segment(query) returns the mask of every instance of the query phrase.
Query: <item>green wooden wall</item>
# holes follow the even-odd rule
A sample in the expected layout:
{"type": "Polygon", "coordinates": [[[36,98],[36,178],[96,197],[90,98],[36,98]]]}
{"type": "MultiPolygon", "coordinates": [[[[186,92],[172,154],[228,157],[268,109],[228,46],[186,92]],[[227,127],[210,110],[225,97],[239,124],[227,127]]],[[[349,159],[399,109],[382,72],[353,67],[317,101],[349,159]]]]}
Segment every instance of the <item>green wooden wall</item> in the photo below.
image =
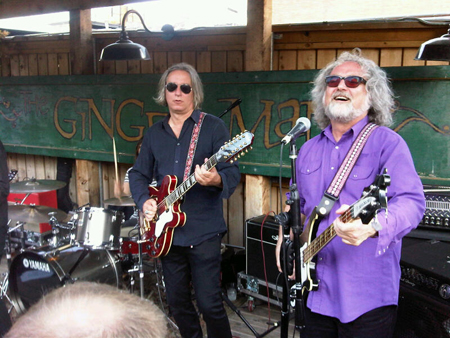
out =
{"type": "MultiPolygon", "coordinates": [[[[116,144],[119,162],[133,163],[135,144],[149,126],[166,114],[167,108],[156,105],[153,99],[160,75],[51,76],[2,78],[0,85],[0,137],[9,152],[38,155],[57,156],[100,161],[113,161],[113,136],[116,144]]],[[[242,173],[271,176],[278,176],[280,169],[280,156],[282,161],[282,176],[290,177],[290,163],[287,146],[280,154],[280,141],[300,116],[312,117],[309,93],[316,70],[297,71],[248,72],[236,73],[209,73],[200,74],[205,87],[205,99],[203,111],[218,116],[239,97],[243,103],[222,117],[233,136],[246,129],[255,133],[254,149],[239,161],[242,173]]],[[[416,167],[424,183],[450,185],[449,127],[450,107],[450,66],[429,66],[425,67],[391,67],[385,69],[392,80],[399,107],[395,114],[393,129],[403,137],[410,147],[416,167]]],[[[314,124],[306,136],[297,139],[298,148],[308,138],[320,132],[314,124]]]]}

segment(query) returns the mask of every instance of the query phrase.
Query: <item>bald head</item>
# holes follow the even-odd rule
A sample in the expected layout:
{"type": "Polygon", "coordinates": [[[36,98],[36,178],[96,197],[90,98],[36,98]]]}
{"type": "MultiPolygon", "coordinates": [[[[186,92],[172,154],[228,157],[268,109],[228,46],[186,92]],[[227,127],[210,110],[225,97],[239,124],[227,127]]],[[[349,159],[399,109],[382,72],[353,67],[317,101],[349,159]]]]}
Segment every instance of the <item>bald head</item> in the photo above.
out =
{"type": "Polygon", "coordinates": [[[77,337],[94,338],[157,338],[166,337],[167,329],[165,316],[153,302],[143,300],[136,296],[108,285],[86,282],[79,282],[52,291],[29,309],[24,315],[20,317],[5,338],[33,337],[38,338],[73,338],[77,337]]]}

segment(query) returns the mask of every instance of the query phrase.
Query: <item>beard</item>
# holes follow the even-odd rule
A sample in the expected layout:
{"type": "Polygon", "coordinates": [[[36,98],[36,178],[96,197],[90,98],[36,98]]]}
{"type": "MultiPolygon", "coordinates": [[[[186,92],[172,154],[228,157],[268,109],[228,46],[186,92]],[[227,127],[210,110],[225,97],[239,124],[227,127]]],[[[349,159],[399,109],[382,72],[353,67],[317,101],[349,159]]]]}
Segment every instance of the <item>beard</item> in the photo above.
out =
{"type": "MultiPolygon", "coordinates": [[[[345,103],[339,102],[332,100],[329,105],[325,109],[325,114],[330,120],[334,120],[341,123],[348,123],[359,117],[364,114],[367,113],[370,108],[370,99],[369,95],[367,95],[363,104],[358,110],[353,106],[353,102],[350,100],[345,103]]],[[[338,96],[339,93],[337,93],[333,96],[338,96]]]]}

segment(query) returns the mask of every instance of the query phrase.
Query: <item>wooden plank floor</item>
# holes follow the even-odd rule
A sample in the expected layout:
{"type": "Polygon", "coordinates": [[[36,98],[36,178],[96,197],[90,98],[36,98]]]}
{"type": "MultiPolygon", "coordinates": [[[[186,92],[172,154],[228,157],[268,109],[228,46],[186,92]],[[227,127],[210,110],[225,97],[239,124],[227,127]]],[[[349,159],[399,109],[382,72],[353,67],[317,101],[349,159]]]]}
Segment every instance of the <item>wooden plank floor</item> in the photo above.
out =
{"type": "MultiPolygon", "coordinates": [[[[241,294],[234,303],[244,318],[252,327],[256,333],[256,334],[249,328],[239,316],[228,307],[227,306],[227,311],[230,322],[230,325],[232,329],[233,337],[242,338],[261,337],[269,329],[274,327],[274,323],[279,325],[272,331],[263,336],[270,338],[281,337],[281,328],[279,324],[281,317],[280,307],[271,305],[269,310],[266,302],[259,300],[255,300],[256,306],[250,312],[247,305],[247,296],[241,294]]],[[[288,337],[293,337],[294,328],[293,321],[290,321],[289,326],[288,337]]],[[[299,337],[298,332],[295,336],[299,337]]]]}

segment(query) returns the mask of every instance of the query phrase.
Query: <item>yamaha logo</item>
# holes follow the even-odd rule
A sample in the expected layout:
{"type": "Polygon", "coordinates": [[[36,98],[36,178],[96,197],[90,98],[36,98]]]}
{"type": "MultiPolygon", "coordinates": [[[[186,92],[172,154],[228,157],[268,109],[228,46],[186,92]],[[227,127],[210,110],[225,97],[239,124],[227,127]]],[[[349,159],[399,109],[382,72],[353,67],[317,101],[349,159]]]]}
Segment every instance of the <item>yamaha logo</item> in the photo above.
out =
{"type": "Polygon", "coordinates": [[[28,269],[38,270],[41,271],[47,272],[51,273],[50,268],[48,263],[44,263],[39,261],[31,260],[25,258],[23,261],[23,266],[28,269]]]}

